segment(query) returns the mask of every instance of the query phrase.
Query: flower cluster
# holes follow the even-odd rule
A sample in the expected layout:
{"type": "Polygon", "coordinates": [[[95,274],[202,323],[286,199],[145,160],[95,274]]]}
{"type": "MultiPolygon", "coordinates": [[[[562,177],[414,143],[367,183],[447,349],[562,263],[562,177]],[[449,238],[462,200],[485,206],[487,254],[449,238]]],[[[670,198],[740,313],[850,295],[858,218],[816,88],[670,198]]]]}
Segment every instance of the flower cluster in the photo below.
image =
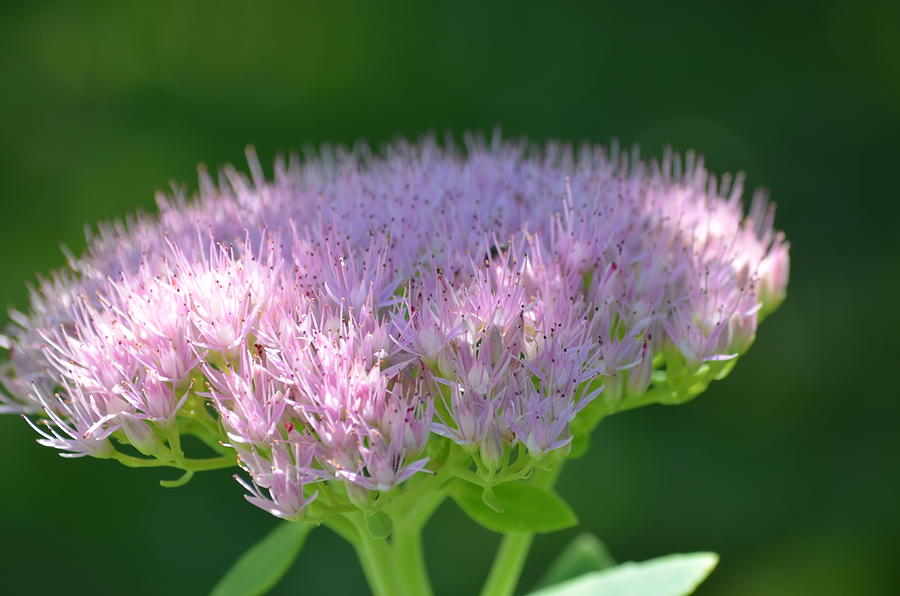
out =
{"type": "Polygon", "coordinates": [[[0,378],[9,393],[1,407],[30,415],[42,443],[62,450],[64,455],[115,458],[128,465],[171,465],[191,472],[237,461],[249,475],[248,500],[283,518],[303,515],[318,492],[339,483],[356,504],[434,468],[433,445],[446,441],[470,458],[471,470],[489,483],[571,451],[573,441],[610,413],[648,403],[678,403],[697,394],[750,346],[759,320],[784,298],[788,267],[787,243],[772,227],[773,211],[761,195],[754,198],[748,216],[743,213],[741,180],[711,177],[697,157],[667,153],[661,162],[645,163],[614,148],[549,145],[539,150],[522,143],[470,141],[464,150],[442,149],[431,139],[415,144],[395,143],[377,155],[364,148],[326,150],[306,160],[278,161],[270,183],[251,153],[249,177],[227,168],[218,184],[202,171],[199,198],[159,197],[160,214],[100,227],[85,253],[32,292],[30,314],[12,313],[14,323],[0,342],[10,353],[0,378]],[[187,435],[199,438],[217,457],[188,457],[187,435]]]}

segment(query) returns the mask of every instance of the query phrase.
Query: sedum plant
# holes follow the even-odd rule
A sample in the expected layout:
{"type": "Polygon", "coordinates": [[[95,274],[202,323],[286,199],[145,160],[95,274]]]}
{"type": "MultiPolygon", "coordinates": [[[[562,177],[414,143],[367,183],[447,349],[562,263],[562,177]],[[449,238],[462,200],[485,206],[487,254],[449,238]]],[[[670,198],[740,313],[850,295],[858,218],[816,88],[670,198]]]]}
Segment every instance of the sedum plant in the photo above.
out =
{"type": "MultiPolygon", "coordinates": [[[[380,596],[431,594],[421,540],[422,529],[441,502],[451,499],[476,522],[505,535],[482,594],[489,596],[512,594],[534,534],[575,526],[575,514],[552,489],[565,461],[585,453],[592,429],[608,415],[650,404],[679,404],[691,399],[728,373],[753,341],[758,323],[785,298],[789,252],[782,234],[773,230],[773,208],[758,194],[745,215],[740,178],[710,176],[697,156],[668,153],[648,164],[616,148],[549,144],[541,148],[496,139],[470,139],[464,149],[440,148],[434,140],[393,143],[377,154],[363,145],[275,163],[274,180],[267,180],[251,151],[249,177],[227,167],[216,181],[201,170],[199,197],[159,196],[159,213],[99,227],[85,252],[32,290],[30,313],[12,312],[13,323],[0,339],[9,356],[2,369],[3,410],[23,413],[44,444],[65,456],[110,459],[130,467],[169,467],[183,472],[164,486],[182,485],[200,470],[233,469],[249,503],[287,521],[245,555],[215,589],[216,594],[260,594],[279,580],[312,528],[324,525],[352,543],[373,592],[380,596]]],[[[612,561],[594,539],[583,537],[561,556],[539,594],[687,594],[716,563],[713,554],[684,556],[602,570],[612,561]]]]}

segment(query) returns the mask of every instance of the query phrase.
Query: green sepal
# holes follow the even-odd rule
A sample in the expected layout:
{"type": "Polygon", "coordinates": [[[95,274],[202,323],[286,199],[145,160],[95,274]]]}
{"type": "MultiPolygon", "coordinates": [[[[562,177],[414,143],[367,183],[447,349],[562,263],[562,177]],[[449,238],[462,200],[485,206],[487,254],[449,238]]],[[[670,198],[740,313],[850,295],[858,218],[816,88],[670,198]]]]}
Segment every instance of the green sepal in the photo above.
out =
{"type": "Polygon", "coordinates": [[[482,494],[482,500],[484,504],[497,513],[503,513],[504,509],[497,499],[492,487],[488,486],[483,489],[482,494]]]}

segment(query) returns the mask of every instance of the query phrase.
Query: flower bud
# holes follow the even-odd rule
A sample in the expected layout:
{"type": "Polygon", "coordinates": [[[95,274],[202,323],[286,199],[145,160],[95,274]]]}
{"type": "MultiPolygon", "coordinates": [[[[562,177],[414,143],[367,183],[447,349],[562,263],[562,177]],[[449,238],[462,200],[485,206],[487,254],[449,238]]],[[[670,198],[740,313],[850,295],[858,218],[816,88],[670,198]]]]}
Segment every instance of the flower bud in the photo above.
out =
{"type": "Polygon", "coordinates": [[[643,347],[641,361],[634,367],[628,371],[627,376],[626,386],[629,397],[637,397],[641,395],[646,391],[650,384],[653,370],[653,356],[648,349],[646,342],[643,347]]]}
{"type": "Polygon", "coordinates": [[[482,462],[489,472],[495,472],[501,467],[503,462],[504,448],[502,440],[498,432],[492,431],[488,431],[480,445],[480,453],[482,462]]]}
{"type": "Polygon", "coordinates": [[[131,414],[123,412],[119,416],[121,427],[130,444],[143,454],[148,456],[152,456],[158,453],[161,446],[156,436],[148,423],[131,414]]]}

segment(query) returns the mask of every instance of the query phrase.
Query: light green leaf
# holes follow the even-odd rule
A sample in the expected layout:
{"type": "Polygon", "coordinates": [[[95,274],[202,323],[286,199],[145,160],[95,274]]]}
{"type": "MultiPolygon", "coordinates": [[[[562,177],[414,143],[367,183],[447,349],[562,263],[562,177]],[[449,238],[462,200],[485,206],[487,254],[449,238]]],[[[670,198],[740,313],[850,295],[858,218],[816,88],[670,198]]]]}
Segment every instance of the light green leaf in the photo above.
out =
{"type": "Polygon", "coordinates": [[[573,439],[571,445],[571,450],[569,456],[570,459],[576,459],[581,457],[588,452],[590,444],[590,430],[584,431],[573,434],[573,439]]]}
{"type": "Polygon", "coordinates": [[[298,554],[308,534],[316,526],[303,522],[282,522],[261,540],[255,544],[241,556],[212,590],[211,596],[260,596],[275,586],[288,570],[298,554]]]}
{"type": "Polygon", "coordinates": [[[517,532],[551,532],[575,526],[578,520],[569,506],[552,491],[522,482],[509,482],[492,487],[492,507],[487,505],[484,500],[482,487],[470,483],[462,482],[454,489],[452,496],[461,509],[475,521],[487,528],[500,533],[517,532]]]}
{"type": "Polygon", "coordinates": [[[597,537],[591,534],[581,534],[571,541],[549,567],[540,581],[537,587],[543,587],[557,584],[588,573],[603,570],[614,566],[615,562],[605,546],[597,537]]]}
{"type": "Polygon", "coordinates": [[[686,596],[694,592],[696,588],[709,574],[718,562],[718,556],[713,553],[704,553],[700,553],[671,555],[640,563],[628,562],[603,571],[595,572],[552,586],[533,592],[530,596],[686,596]]]}
{"type": "Polygon", "coordinates": [[[364,515],[364,519],[368,533],[373,538],[377,540],[386,539],[393,532],[393,522],[390,516],[381,511],[366,511],[364,515]]]}

